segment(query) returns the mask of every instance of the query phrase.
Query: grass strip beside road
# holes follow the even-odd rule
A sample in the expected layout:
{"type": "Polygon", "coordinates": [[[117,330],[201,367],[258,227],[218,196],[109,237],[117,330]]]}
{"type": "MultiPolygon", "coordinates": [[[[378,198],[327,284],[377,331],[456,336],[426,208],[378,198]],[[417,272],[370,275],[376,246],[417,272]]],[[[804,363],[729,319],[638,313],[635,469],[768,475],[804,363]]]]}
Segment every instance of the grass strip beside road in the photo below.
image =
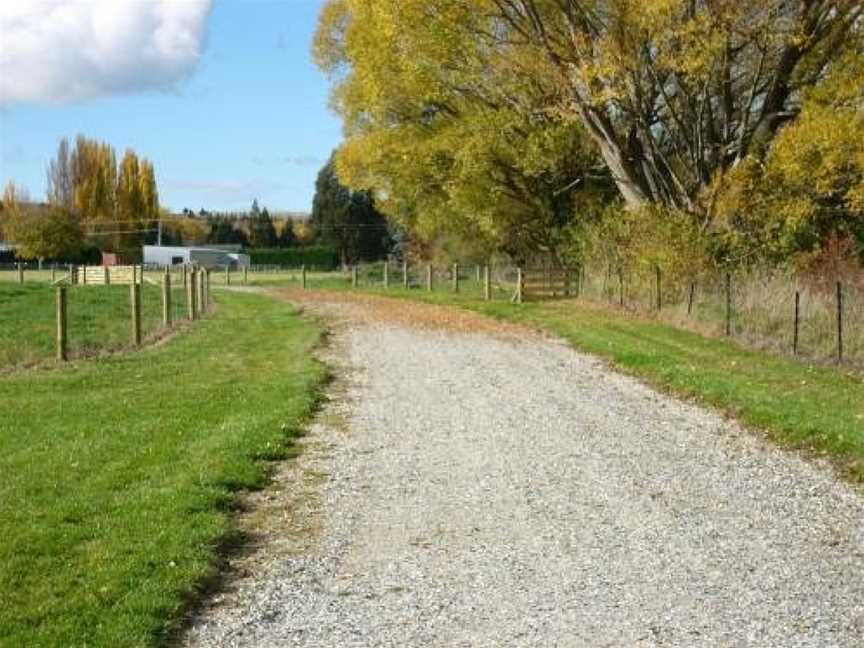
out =
{"type": "MultiPolygon", "coordinates": [[[[499,319],[526,325],[555,334],[567,341],[576,349],[605,358],[622,371],[638,377],[657,388],[715,407],[732,415],[744,424],[757,428],[781,445],[830,457],[845,475],[857,482],[864,483],[864,382],[861,377],[838,368],[806,364],[778,354],[747,349],[730,340],[707,337],[647,318],[643,318],[581,300],[565,300],[514,305],[503,301],[486,302],[479,299],[479,286],[468,285],[458,294],[442,290],[430,293],[417,289],[365,287],[363,291],[394,297],[465,308],[499,319]]],[[[352,290],[334,281],[326,286],[331,289],[352,290]]]]}
{"type": "Polygon", "coordinates": [[[73,363],[65,367],[20,371],[0,377],[0,622],[0,646],[132,646],[156,644],[168,636],[195,591],[214,571],[220,547],[234,533],[230,512],[237,490],[261,487],[267,480],[267,461],[290,455],[292,441],[313,409],[327,371],[311,356],[321,331],[286,304],[262,295],[221,293],[216,314],[163,345],[138,352],[73,363]]]}

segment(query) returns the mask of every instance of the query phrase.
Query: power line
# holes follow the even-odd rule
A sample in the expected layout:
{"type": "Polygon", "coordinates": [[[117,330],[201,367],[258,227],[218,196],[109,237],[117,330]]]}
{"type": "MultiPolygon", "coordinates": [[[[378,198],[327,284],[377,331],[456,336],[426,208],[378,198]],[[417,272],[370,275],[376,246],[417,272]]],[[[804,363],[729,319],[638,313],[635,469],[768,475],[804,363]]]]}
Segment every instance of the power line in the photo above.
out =
{"type": "Polygon", "coordinates": [[[117,235],[124,234],[147,233],[158,232],[158,229],[139,229],[135,230],[122,230],[118,231],[96,232],[86,232],[84,236],[96,236],[117,235]]]}

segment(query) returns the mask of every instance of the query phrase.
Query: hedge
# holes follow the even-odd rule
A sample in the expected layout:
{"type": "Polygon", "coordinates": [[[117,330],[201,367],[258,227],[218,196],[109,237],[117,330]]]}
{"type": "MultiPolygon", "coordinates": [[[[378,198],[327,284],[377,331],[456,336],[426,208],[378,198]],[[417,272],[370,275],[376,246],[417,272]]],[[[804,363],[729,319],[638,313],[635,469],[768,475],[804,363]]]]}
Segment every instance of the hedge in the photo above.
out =
{"type": "Polygon", "coordinates": [[[335,247],[330,246],[316,245],[318,246],[282,248],[264,248],[243,250],[249,254],[253,265],[274,265],[296,267],[303,265],[323,269],[335,269],[338,264],[338,255],[335,247]]]}

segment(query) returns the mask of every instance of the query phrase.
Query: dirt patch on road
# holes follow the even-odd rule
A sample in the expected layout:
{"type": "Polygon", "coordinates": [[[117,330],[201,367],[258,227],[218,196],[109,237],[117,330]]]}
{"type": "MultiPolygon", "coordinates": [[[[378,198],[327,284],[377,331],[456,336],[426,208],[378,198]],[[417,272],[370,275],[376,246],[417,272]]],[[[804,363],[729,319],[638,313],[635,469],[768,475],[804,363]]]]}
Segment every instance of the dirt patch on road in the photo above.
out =
{"type": "Polygon", "coordinates": [[[274,290],[273,294],[301,305],[320,306],[329,314],[349,316],[353,322],[374,323],[383,322],[419,329],[446,330],[460,332],[469,332],[520,337],[528,335],[535,337],[540,336],[539,332],[530,328],[500,321],[450,306],[442,306],[369,294],[332,291],[313,291],[289,288],[274,290]]]}

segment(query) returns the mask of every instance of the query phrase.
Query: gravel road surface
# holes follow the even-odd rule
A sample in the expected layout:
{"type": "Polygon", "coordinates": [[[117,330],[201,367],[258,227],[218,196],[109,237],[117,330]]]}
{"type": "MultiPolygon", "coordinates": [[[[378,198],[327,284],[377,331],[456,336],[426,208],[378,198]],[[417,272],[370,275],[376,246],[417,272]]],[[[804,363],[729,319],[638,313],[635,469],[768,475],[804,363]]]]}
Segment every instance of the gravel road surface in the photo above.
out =
{"type": "Polygon", "coordinates": [[[383,306],[374,302],[309,305],[341,319],[328,354],[346,376],[339,394],[311,431],[303,456],[279,478],[274,508],[293,523],[267,531],[271,539],[221,596],[194,620],[185,641],[193,646],[424,646],[700,646],[864,646],[864,505],[860,494],[838,481],[827,468],[774,448],[714,413],[660,394],[555,341],[488,326],[484,321],[416,305],[383,306]]]}

